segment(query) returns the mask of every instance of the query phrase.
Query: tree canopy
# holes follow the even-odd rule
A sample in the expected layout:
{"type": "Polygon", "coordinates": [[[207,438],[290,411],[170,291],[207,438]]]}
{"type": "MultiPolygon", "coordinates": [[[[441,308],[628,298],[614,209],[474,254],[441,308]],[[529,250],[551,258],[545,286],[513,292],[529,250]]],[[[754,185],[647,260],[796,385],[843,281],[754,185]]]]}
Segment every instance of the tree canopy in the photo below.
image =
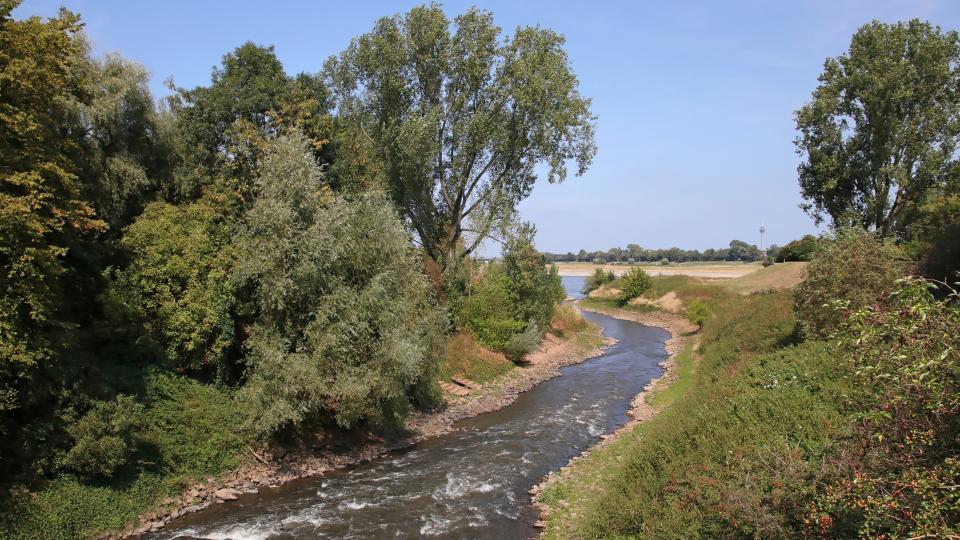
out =
{"type": "Polygon", "coordinates": [[[803,160],[798,169],[801,192],[807,202],[803,207],[819,222],[827,218],[840,225],[855,224],[885,235],[902,233],[911,207],[922,203],[930,192],[956,185],[958,176],[957,145],[960,134],[960,38],[955,31],[944,31],[918,19],[894,24],[871,22],[854,33],[848,53],[827,60],[812,99],[795,114],[799,135],[795,144],[803,160]]]}
{"type": "Polygon", "coordinates": [[[372,141],[383,182],[429,256],[446,268],[473,253],[484,239],[510,222],[517,204],[529,195],[537,178],[537,165],[544,164],[548,182],[564,181],[571,161],[577,175],[585,172],[595,154],[594,121],[589,100],[581,96],[560,35],[543,28],[523,27],[504,40],[490,13],[474,8],[450,21],[438,4],[417,7],[404,14],[380,19],[371,32],[354,39],[344,52],[328,60],[325,73],[341,117],[372,141]]]}

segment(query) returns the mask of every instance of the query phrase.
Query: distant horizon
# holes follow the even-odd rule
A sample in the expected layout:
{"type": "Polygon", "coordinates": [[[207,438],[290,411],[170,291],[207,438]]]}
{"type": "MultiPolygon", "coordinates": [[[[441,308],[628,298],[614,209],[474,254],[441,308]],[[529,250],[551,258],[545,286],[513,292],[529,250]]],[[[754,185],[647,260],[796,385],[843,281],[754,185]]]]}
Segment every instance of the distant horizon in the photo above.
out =
{"type": "MultiPolygon", "coordinates": [[[[765,244],[783,244],[807,234],[823,233],[802,210],[796,174],[794,112],[809,100],[826,58],[844,54],[856,29],[874,19],[889,22],[919,17],[949,30],[960,28],[960,5],[933,0],[914,2],[904,0],[831,2],[823,0],[794,5],[748,1],[670,5],[596,5],[585,11],[579,4],[444,1],[444,9],[451,18],[475,4],[490,11],[507,36],[518,26],[541,25],[567,36],[566,49],[584,95],[593,99],[593,112],[598,116],[597,157],[586,175],[555,186],[542,181],[519,207],[519,217],[538,225],[537,248],[550,253],[622,247],[629,243],[703,250],[727,245],[732,238],[757,245],[760,223],[766,226],[765,244]]],[[[225,9],[213,4],[176,1],[159,4],[81,0],[29,0],[14,11],[14,17],[54,15],[61,4],[80,14],[97,53],[115,52],[140,63],[152,74],[150,85],[156,99],[168,94],[163,82],[171,77],[179,87],[209,85],[211,70],[227,52],[247,41],[273,46],[288,73],[320,71],[326,58],[343,50],[354,37],[370,30],[377,18],[405,11],[422,1],[326,4],[293,2],[264,9],[261,4],[242,0],[225,9]]],[[[483,253],[497,252],[496,243],[491,241],[483,253]]]]}

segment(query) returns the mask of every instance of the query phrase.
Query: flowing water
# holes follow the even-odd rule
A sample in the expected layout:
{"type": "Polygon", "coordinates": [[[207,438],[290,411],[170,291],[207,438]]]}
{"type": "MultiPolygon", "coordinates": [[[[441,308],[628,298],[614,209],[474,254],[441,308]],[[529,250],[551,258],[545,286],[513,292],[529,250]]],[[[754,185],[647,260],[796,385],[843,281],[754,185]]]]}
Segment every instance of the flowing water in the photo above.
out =
{"type": "MultiPolygon", "coordinates": [[[[661,373],[658,363],[665,358],[664,341],[670,336],[666,331],[587,312],[584,317],[602,326],[605,334],[620,340],[601,356],[563,369],[561,376],[541,383],[505,408],[458,423],[459,430],[351,468],[261,491],[228,504],[216,505],[173,522],[153,538],[209,538],[213,539],[402,538],[426,536],[442,538],[529,538],[535,534],[536,513],[530,505],[528,490],[550,471],[555,470],[625,422],[629,402],[647,382],[661,373]]],[[[579,297],[584,277],[563,277],[564,285],[571,296],[579,297]]]]}

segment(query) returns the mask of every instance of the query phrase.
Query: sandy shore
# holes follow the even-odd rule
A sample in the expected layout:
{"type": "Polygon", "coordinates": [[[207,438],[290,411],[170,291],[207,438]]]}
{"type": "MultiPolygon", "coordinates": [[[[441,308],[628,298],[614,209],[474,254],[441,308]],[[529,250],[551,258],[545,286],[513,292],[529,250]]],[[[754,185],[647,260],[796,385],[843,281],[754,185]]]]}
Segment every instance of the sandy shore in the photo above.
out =
{"type": "Polygon", "coordinates": [[[682,264],[665,266],[655,265],[597,265],[590,263],[557,263],[559,276],[576,276],[583,277],[592,275],[598,267],[605,272],[612,271],[615,275],[620,276],[635,267],[641,268],[652,276],[663,276],[682,275],[713,280],[730,279],[745,276],[761,269],[762,265],[755,263],[707,264],[682,264]]]}
{"type": "Polygon", "coordinates": [[[632,401],[628,413],[628,421],[614,432],[603,436],[599,442],[571,460],[562,468],[549,474],[538,484],[531,489],[530,493],[534,500],[533,506],[541,513],[537,526],[542,528],[551,508],[538,499],[543,490],[553,483],[563,479],[572,467],[596,449],[608,445],[633,429],[639,424],[655,416],[660,411],[647,403],[647,397],[658,389],[669,386],[676,378],[677,355],[692,341],[700,338],[695,334],[697,327],[678,314],[659,312],[640,313],[627,310],[611,308],[592,308],[588,310],[619,319],[631,321],[650,326],[660,327],[670,332],[671,336],[665,343],[665,349],[669,356],[659,364],[665,372],[659,377],[650,381],[632,401]]]}
{"type": "Polygon", "coordinates": [[[373,459],[394,450],[452,431],[455,422],[507,406],[521,394],[543,381],[559,375],[561,368],[602,354],[604,348],[616,341],[602,336],[598,328],[592,327],[565,340],[547,333],[539,350],[527,356],[527,363],[476,389],[466,396],[446,396],[447,403],[435,411],[415,414],[408,422],[404,430],[380,433],[318,433],[315,440],[296,449],[278,448],[258,452],[250,447],[251,463],[225,475],[210,477],[189,487],[177,498],[169,498],[161,502],[161,509],[141,516],[138,524],[122,532],[104,534],[99,538],[127,538],[160,529],[175,519],[213,505],[231,501],[244,494],[255,493],[264,488],[278,486],[292,480],[320,475],[327,472],[373,459]]]}

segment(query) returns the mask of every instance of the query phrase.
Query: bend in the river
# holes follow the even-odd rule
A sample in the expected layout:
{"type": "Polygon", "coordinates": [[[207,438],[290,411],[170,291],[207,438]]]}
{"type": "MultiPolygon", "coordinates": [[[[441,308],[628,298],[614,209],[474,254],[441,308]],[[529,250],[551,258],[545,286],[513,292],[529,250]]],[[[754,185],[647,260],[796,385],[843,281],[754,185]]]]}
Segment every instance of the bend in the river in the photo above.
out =
{"type": "MultiPolygon", "coordinates": [[[[630,401],[652,379],[661,374],[660,362],[665,358],[664,341],[670,337],[667,331],[588,312],[584,317],[602,326],[604,333],[619,340],[599,357],[563,368],[561,376],[542,383],[505,408],[461,422],[459,430],[360,465],[245,496],[230,504],[218,505],[170,523],[156,538],[259,538],[300,539],[324,537],[341,538],[385,538],[431,536],[442,538],[531,538],[537,514],[530,505],[529,488],[550,471],[555,470],[625,422],[630,401]]],[[[563,277],[569,294],[578,298],[584,277],[563,277]]]]}

